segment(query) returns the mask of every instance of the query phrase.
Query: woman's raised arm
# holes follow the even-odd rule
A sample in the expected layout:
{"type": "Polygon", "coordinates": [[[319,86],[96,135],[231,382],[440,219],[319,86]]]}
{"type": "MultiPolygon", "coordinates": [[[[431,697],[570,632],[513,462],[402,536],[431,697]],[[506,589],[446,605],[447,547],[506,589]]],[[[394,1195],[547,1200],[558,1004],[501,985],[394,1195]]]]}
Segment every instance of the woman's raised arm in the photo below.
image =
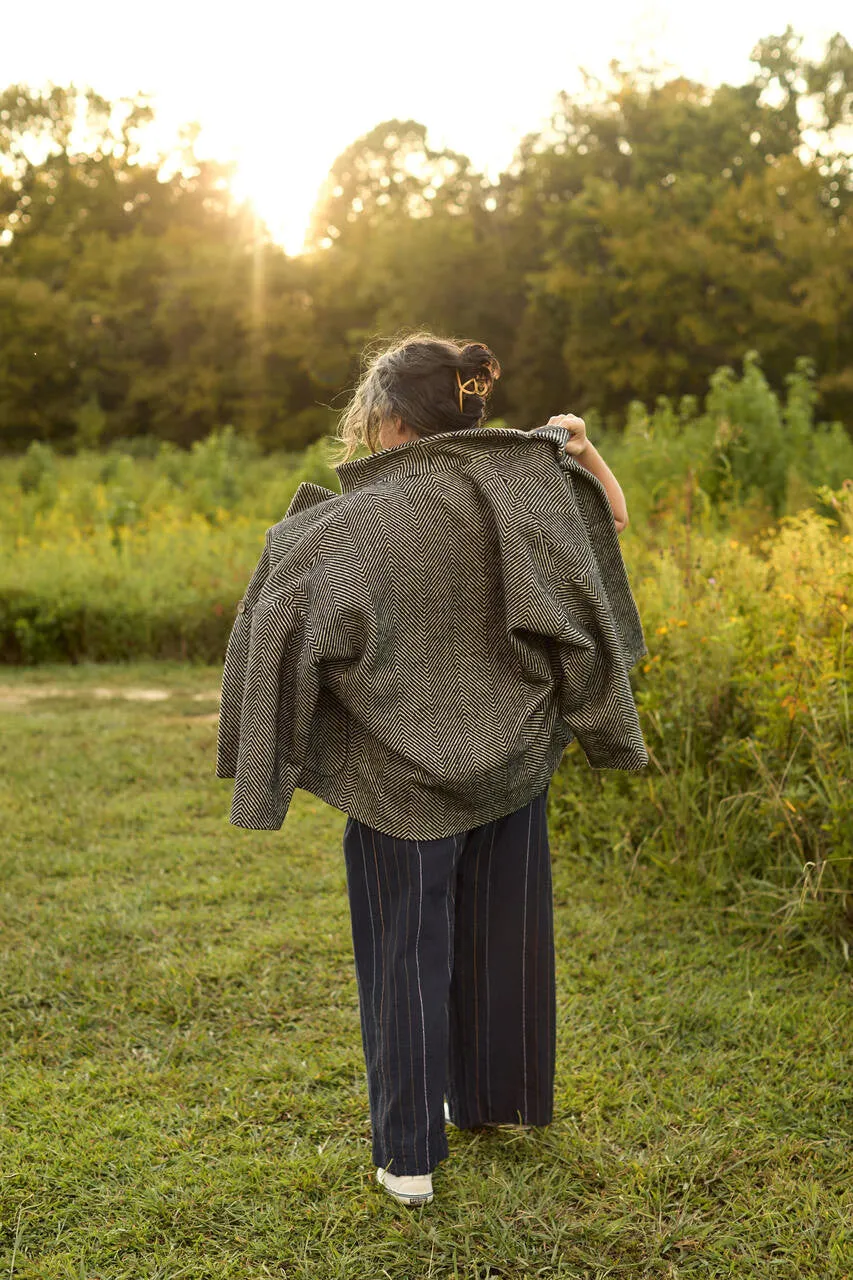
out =
{"type": "Polygon", "coordinates": [[[572,435],[566,446],[566,452],[575,458],[601,481],[606,491],[613,514],[617,533],[621,533],[629,522],[625,498],[621,487],[607,464],[587,436],[584,420],[576,415],[567,414],[552,416],[546,425],[550,426],[555,425],[570,430],[572,435]]]}

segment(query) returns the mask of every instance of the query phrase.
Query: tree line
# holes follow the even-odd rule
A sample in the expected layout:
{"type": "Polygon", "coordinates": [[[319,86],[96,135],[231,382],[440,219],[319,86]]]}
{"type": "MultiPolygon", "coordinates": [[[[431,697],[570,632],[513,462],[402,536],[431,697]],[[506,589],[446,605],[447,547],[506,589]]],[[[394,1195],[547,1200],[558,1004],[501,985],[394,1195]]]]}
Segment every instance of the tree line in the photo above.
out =
{"type": "Polygon", "coordinates": [[[300,449],[330,429],[359,373],[360,353],[372,339],[421,325],[490,344],[505,368],[490,408],[511,425],[528,427],[558,412],[598,412],[608,424],[621,422],[631,402],[701,395],[714,371],[757,351],[770,384],[780,388],[799,357],[813,362],[819,413],[853,427],[853,47],[838,33],[814,62],[802,54],[802,40],[790,28],[757,44],[747,83],[713,87],[613,65],[608,85],[587,77],[583,94],[559,93],[548,129],[526,136],[504,174],[489,182],[462,153],[428,147],[426,126],[416,121],[385,120],[338,155],[316,200],[305,254],[288,256],[229,187],[230,167],[195,157],[191,128],[174,154],[144,159],[145,130],[153,114],[144,95],[111,103],[90,89],[12,85],[0,94],[0,447],[15,452],[37,438],[62,450],[145,436],[187,445],[227,422],[266,448],[300,449]]]}

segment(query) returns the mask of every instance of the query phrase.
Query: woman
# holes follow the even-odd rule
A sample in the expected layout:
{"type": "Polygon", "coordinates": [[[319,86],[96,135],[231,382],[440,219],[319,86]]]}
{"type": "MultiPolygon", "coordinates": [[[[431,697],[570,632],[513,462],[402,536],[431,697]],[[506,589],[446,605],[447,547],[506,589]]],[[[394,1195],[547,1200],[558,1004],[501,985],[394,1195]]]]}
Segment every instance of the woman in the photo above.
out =
{"type": "Polygon", "coordinates": [[[377,1181],[403,1205],[425,1204],[433,1198],[432,1172],[448,1153],[445,1120],[463,1129],[496,1124],[546,1125],[553,1117],[556,1004],[547,794],[561,755],[575,735],[593,768],[643,769],[648,763],[627,671],[647,651],[616,538],[628,521],[622,490],[586,435],[582,419],[560,414],[534,432],[480,427],[500,364],[489,348],[420,331],[372,354],[340,423],[339,494],[310,482],[300,486],[284,519],[273,527],[232,629],[223,681],[217,776],[236,778],[231,822],[262,829],[280,827],[296,785],[348,813],[343,839],[377,1181]]]}

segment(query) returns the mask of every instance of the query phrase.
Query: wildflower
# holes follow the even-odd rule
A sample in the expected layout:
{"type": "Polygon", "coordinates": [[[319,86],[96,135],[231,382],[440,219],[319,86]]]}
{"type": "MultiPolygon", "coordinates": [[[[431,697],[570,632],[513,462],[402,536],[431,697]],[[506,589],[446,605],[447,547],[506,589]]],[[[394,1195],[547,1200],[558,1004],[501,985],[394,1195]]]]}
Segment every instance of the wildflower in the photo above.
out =
{"type": "Polygon", "coordinates": [[[662,624],[662,625],[656,628],[656,634],[661,635],[665,635],[668,631],[668,627],[666,624],[662,624]]]}
{"type": "Polygon", "coordinates": [[[707,579],[708,583],[712,585],[716,585],[716,578],[712,576],[707,579]]]}
{"type": "Polygon", "coordinates": [[[644,663],[642,669],[644,672],[648,672],[651,668],[651,664],[649,663],[644,663]]]}
{"type": "Polygon", "coordinates": [[[682,619],[678,619],[680,620],[677,620],[677,624],[679,627],[683,627],[688,625],[688,624],[687,620],[682,619]]]}

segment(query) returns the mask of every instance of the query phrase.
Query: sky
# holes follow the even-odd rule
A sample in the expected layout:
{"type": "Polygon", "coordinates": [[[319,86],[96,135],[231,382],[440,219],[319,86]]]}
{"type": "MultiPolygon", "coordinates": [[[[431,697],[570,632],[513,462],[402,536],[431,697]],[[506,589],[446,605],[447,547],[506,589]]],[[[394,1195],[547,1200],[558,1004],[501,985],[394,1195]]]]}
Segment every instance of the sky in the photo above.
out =
{"type": "Polygon", "coordinates": [[[750,53],[758,39],[794,27],[808,56],[819,56],[828,38],[838,30],[853,43],[853,6],[849,0],[724,0],[700,7],[677,0],[622,0],[579,6],[559,0],[530,0],[476,8],[442,0],[405,4],[397,0],[299,0],[241,0],[241,4],[158,0],[127,6],[111,0],[42,0],[40,4],[8,6],[0,26],[0,89],[12,83],[90,86],[111,100],[139,92],[149,93],[157,113],[159,137],[171,139],[183,122],[199,121],[198,154],[237,162],[235,194],[251,198],[273,234],[289,253],[300,253],[312,207],[336,155],[384,119],[414,119],[427,127],[427,145],[461,151],[492,180],[508,166],[523,135],[546,127],[560,90],[571,92],[581,87],[580,67],[605,80],[611,58],[626,66],[651,64],[710,84],[739,83],[751,77],[750,53]]]}

